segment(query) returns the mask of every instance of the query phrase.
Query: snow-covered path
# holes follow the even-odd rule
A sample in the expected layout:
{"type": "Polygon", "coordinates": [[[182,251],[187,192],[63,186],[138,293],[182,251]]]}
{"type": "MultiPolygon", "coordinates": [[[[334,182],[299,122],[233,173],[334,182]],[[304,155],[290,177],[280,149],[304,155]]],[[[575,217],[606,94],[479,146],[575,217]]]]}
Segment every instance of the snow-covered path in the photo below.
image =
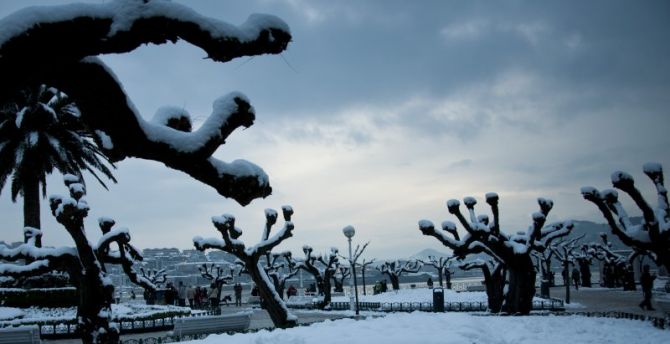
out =
{"type": "Polygon", "coordinates": [[[385,317],[358,321],[350,319],[323,322],[304,327],[269,332],[264,330],[256,333],[229,335],[218,335],[208,336],[205,340],[188,342],[192,344],[307,344],[311,343],[328,344],[368,344],[373,343],[396,344],[418,343],[425,344],[473,343],[482,344],[500,344],[504,343],[525,344],[605,343],[618,344],[657,344],[670,342],[670,331],[656,329],[649,324],[641,321],[573,316],[527,316],[523,317],[501,316],[481,316],[458,313],[444,313],[440,314],[415,312],[390,314],[385,317]]]}

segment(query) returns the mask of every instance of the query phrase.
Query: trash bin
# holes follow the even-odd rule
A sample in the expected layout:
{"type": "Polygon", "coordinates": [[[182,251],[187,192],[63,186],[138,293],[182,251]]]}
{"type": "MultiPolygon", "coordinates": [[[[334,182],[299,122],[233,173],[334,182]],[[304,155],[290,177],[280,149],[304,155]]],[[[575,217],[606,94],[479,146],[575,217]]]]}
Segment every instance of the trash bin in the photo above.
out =
{"type": "Polygon", "coordinates": [[[433,311],[436,312],[444,312],[444,289],[441,287],[435,287],[433,290],[433,311]]]}

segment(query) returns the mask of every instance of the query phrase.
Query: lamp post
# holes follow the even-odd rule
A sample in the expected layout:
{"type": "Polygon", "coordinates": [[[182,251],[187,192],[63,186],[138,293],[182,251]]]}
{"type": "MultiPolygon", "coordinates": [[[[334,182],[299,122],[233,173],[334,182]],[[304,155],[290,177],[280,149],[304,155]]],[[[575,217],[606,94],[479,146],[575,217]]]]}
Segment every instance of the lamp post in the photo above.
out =
{"type": "Polygon", "coordinates": [[[350,289],[353,283],[354,292],[355,298],[355,304],[354,301],[354,296],[350,294],[350,309],[353,310],[355,309],[355,313],[358,317],[359,313],[357,284],[355,265],[355,260],[352,256],[352,251],[351,242],[352,238],[355,234],[355,229],[351,226],[347,226],[342,229],[344,235],[346,236],[348,240],[349,260],[352,272],[353,277],[350,281],[350,289]]]}

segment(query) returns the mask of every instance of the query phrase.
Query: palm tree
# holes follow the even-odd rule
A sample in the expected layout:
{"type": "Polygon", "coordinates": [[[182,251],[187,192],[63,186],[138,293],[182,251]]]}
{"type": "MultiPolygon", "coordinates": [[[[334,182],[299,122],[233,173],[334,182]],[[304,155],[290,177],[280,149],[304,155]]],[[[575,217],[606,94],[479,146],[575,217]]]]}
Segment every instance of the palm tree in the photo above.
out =
{"type": "Polygon", "coordinates": [[[0,109],[0,193],[11,175],[11,198],[14,203],[20,194],[23,198],[24,226],[40,229],[40,206],[39,187],[42,186],[42,196],[46,197],[46,176],[56,170],[81,177],[82,170],[88,170],[106,189],[106,185],[93,170],[97,170],[116,183],[110,169],[104,163],[114,166],[95,144],[89,131],[83,126],[78,108],[65,94],[55,89],[41,85],[22,92],[15,102],[3,105],[0,109]]]}

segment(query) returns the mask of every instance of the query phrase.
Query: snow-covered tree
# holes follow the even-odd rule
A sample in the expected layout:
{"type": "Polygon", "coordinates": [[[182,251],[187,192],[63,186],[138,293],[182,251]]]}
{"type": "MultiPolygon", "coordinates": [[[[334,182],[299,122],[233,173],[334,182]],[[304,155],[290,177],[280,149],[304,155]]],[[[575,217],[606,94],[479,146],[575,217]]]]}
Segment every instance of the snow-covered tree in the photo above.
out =
{"type": "Polygon", "coordinates": [[[337,271],[340,265],[337,248],[332,247],[329,254],[317,256],[313,254],[313,247],[304,244],[303,249],[305,257],[297,262],[297,267],[311,274],[315,280],[317,290],[319,295],[323,295],[323,300],[319,303],[320,308],[325,309],[330,307],[331,297],[331,285],[330,281],[337,271]]]}
{"type": "Polygon", "coordinates": [[[297,264],[292,257],[292,253],[289,251],[278,253],[272,253],[270,257],[266,254],[266,264],[264,268],[272,281],[276,291],[282,299],[286,288],[286,281],[296,275],[299,271],[297,264]]]}
{"type": "Polygon", "coordinates": [[[424,220],[419,221],[419,228],[424,235],[432,236],[448,247],[452,249],[456,257],[463,259],[470,254],[485,253],[504,264],[507,271],[508,288],[503,307],[504,311],[515,314],[528,314],[532,308],[532,299],[535,293],[535,279],[536,275],[531,255],[532,251],[544,251],[549,243],[555,239],[569,234],[573,226],[571,222],[553,224],[545,227],[546,217],[553,206],[553,201],[542,198],[537,199],[541,210],[532,215],[533,223],[527,231],[514,234],[506,234],[500,230],[498,201],[500,197],[495,193],[486,193],[486,202],[490,205],[493,218],[493,222],[489,223],[489,217],[485,215],[476,216],[474,208],[477,202],[473,197],[467,197],[463,200],[469,212],[470,222],[465,218],[460,210],[460,201],[453,199],[447,202],[448,211],[457,218],[466,231],[465,236],[461,237],[455,224],[450,221],[443,221],[441,230],[436,230],[432,221],[424,220]]]}
{"type": "MultiPolygon", "coordinates": [[[[290,30],[284,21],[274,16],[253,14],[240,27],[204,16],[177,2],[165,1],[117,0],[108,2],[57,6],[30,7],[13,13],[0,21],[0,104],[13,104],[19,99],[22,90],[44,84],[52,86],[68,95],[80,111],[82,123],[91,131],[98,146],[114,162],[130,157],[154,160],[180,171],[216,189],[218,193],[245,205],[255,198],[268,196],[272,191],[267,176],[261,168],[241,159],[227,164],[211,156],[237,128],[251,126],[255,119],[255,112],[248,99],[240,93],[233,93],[214,100],[211,116],[198,128],[191,132],[187,126],[154,123],[144,119],[113,73],[97,56],[104,54],[128,53],[146,44],[161,44],[183,40],[202,49],[208,59],[218,62],[226,62],[239,57],[282,53],[291,40],[290,30]]],[[[181,117],[183,111],[173,108],[160,110],[159,114],[169,113],[172,122],[181,117]]]]}
{"type": "Polygon", "coordinates": [[[398,260],[393,261],[385,261],[376,267],[382,274],[386,274],[390,280],[393,290],[399,290],[400,288],[399,282],[400,276],[404,273],[415,273],[419,271],[422,267],[421,261],[417,260],[409,260],[402,262],[398,260]]]}
{"type": "Polygon", "coordinates": [[[111,305],[113,298],[114,287],[105,269],[105,264],[119,264],[130,280],[146,289],[155,289],[155,285],[133,269],[133,264],[142,260],[141,253],[130,244],[130,235],[127,228],[113,228],[115,221],[108,218],[99,218],[99,225],[103,235],[95,244],[91,243],[85,234],[84,219],[88,214],[89,207],[84,199],[85,189],[76,176],[66,174],[65,183],[69,190],[71,197],[50,196],[50,205],[52,213],[58,222],[63,225],[75,243],[75,247],[47,248],[39,248],[35,246],[36,239],[42,235],[42,231],[29,227],[25,229],[28,242],[13,249],[0,245],[0,259],[13,263],[0,263],[0,274],[14,277],[39,275],[53,270],[66,270],[77,287],[79,302],[77,309],[77,331],[80,335],[83,343],[117,343],[119,339],[118,329],[111,325],[111,305]],[[21,260],[30,262],[22,265],[21,260]]]}
{"type": "MultiPolygon", "coordinates": [[[[11,198],[14,203],[20,194],[23,200],[24,227],[41,228],[40,213],[40,184],[42,188],[42,196],[46,197],[46,176],[57,170],[64,174],[75,174],[81,176],[82,170],[87,170],[105,187],[104,182],[95,174],[96,169],[108,178],[116,182],[106,163],[110,162],[98,148],[80,122],[80,113],[75,104],[63,93],[43,85],[22,91],[16,102],[0,105],[0,192],[7,180],[11,178],[11,198]]],[[[36,238],[36,246],[41,247],[40,239],[36,238]]]]}
{"type": "Polygon", "coordinates": [[[241,229],[235,227],[235,216],[227,214],[212,217],[212,222],[221,235],[222,239],[216,238],[204,238],[197,236],[193,238],[195,248],[201,251],[209,249],[218,249],[229,253],[237,257],[241,262],[249,275],[258,288],[260,296],[265,302],[267,311],[275,326],[279,328],[294,327],[297,323],[297,318],[289,311],[284,302],[275,289],[267,273],[260,262],[260,258],[291,236],[294,226],[291,220],[293,209],[289,206],[282,206],[285,223],[282,229],[272,236],[270,234],[272,226],[276,221],[276,215],[273,222],[266,212],[266,226],[262,235],[262,240],[256,245],[248,247],[239,238],[243,234],[241,229]]]}
{"type": "Polygon", "coordinates": [[[578,241],[584,236],[580,236],[564,241],[550,245],[549,249],[553,254],[556,260],[560,262],[563,268],[562,273],[563,282],[565,287],[565,302],[570,304],[570,298],[571,272],[570,265],[574,260],[574,252],[578,247],[578,241]]]}
{"type": "Polygon", "coordinates": [[[203,263],[199,268],[202,277],[210,281],[210,283],[215,285],[218,290],[217,299],[221,300],[220,299],[221,294],[222,290],[222,286],[226,284],[233,279],[234,268],[229,266],[229,272],[227,275],[225,272],[225,268],[216,264],[203,263]]]}
{"type": "Polygon", "coordinates": [[[604,216],[612,231],[622,242],[633,250],[635,255],[649,255],[656,263],[670,270],[670,206],[668,202],[667,190],[664,185],[664,179],[662,167],[659,163],[645,163],[642,170],[651,180],[655,186],[657,193],[657,204],[655,208],[650,205],[635,186],[633,177],[627,173],[619,171],[614,172],[611,177],[612,185],[630,196],[643,215],[643,220],[641,224],[634,225],[623,206],[618,199],[618,194],[616,190],[610,189],[600,191],[593,187],[583,187],[581,191],[584,198],[595,204],[604,216]]]}
{"type": "Polygon", "coordinates": [[[633,268],[632,266],[634,259],[640,255],[635,250],[627,256],[622,255],[617,253],[612,250],[612,243],[609,241],[606,233],[600,233],[602,243],[593,242],[588,245],[588,250],[589,256],[602,262],[603,266],[601,274],[602,282],[605,287],[611,288],[623,286],[624,290],[636,290],[633,268]]]}
{"type": "Polygon", "coordinates": [[[447,289],[451,289],[451,278],[450,280],[451,272],[449,269],[452,264],[452,259],[456,257],[444,257],[428,256],[427,259],[420,260],[423,265],[429,265],[433,267],[437,270],[438,274],[439,285],[444,287],[443,281],[443,277],[447,277],[446,278],[447,289]]]}
{"type": "Polygon", "coordinates": [[[167,281],[167,275],[165,269],[145,269],[142,267],[140,267],[140,273],[143,278],[151,282],[152,285],[159,287],[167,281]]]}
{"type": "Polygon", "coordinates": [[[332,276],[332,279],[334,287],[334,291],[337,292],[344,292],[344,281],[352,276],[351,269],[347,267],[343,266],[339,266],[335,275],[332,276]]]}
{"type": "Polygon", "coordinates": [[[464,270],[482,269],[481,270],[484,276],[484,282],[486,289],[488,304],[488,308],[491,313],[499,313],[502,309],[504,297],[504,291],[506,276],[505,265],[493,258],[490,258],[486,260],[478,259],[460,263],[459,267],[464,270]]]}

